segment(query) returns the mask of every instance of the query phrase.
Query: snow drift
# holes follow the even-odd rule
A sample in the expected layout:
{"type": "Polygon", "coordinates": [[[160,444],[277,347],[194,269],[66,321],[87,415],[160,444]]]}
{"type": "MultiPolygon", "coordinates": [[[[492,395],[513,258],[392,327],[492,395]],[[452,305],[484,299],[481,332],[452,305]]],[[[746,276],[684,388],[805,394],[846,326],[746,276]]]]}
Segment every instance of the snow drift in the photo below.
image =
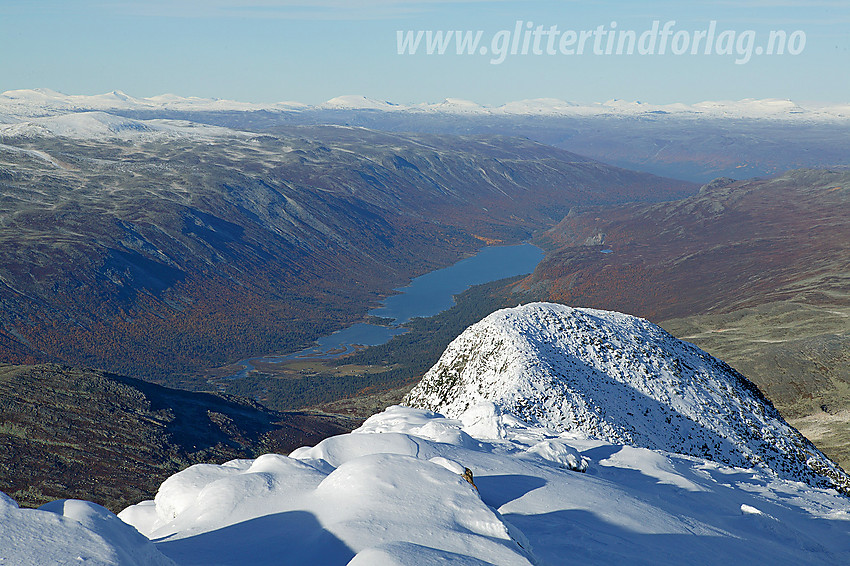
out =
{"type": "Polygon", "coordinates": [[[645,564],[726,563],[836,564],[850,561],[850,500],[834,492],[776,478],[757,470],[732,468],[702,459],[625,446],[533,426],[500,411],[491,403],[482,403],[453,420],[419,409],[392,407],[370,418],[360,429],[293,452],[290,456],[271,455],[214,466],[196,465],[166,480],[155,499],[126,509],[119,516],[153,540],[160,551],[181,565],[307,564],[379,566],[445,564],[476,565],[645,564]],[[475,487],[460,477],[467,467],[473,472],[475,487]],[[474,437],[487,429],[496,435],[474,437]]]}
{"type": "Polygon", "coordinates": [[[13,499],[0,492],[0,564],[21,566],[28,565],[57,565],[86,564],[94,566],[175,566],[173,562],[160,553],[150,541],[106,509],[91,502],[72,500],[56,500],[38,509],[20,509],[13,499]]]}
{"type": "Polygon", "coordinates": [[[736,563],[850,564],[850,500],[835,492],[777,478],[756,469],[733,468],[698,458],[621,445],[530,425],[486,402],[453,419],[413,408],[392,407],[368,420],[360,429],[284,455],[269,454],[256,459],[190,467],[165,481],[155,499],[127,508],[118,516],[86,502],[55,502],[41,510],[19,510],[10,499],[0,496],[0,562],[7,564],[188,565],[221,566],[300,564],[387,566],[445,564],[558,565],[568,563],[663,565],[694,563],[723,566],[736,563]],[[467,468],[473,471],[475,487],[460,476],[467,468]]]}

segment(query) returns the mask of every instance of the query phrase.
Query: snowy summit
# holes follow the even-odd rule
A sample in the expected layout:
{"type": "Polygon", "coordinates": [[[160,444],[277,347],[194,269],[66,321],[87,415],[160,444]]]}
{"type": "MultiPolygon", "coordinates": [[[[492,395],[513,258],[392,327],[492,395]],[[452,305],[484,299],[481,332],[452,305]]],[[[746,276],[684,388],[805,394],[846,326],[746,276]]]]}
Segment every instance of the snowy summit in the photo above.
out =
{"type": "Polygon", "coordinates": [[[404,403],[455,418],[480,401],[495,402],[501,410],[533,424],[561,432],[576,432],[611,442],[696,456],[735,466],[758,467],[781,477],[850,492],[850,478],[789,424],[752,383],[728,365],[645,320],[620,313],[540,303],[495,312],[466,330],[447,349],[440,359],[406,398],[404,403]]]}
{"type": "Polygon", "coordinates": [[[426,409],[396,406],[371,417],[357,430],[284,455],[270,454],[254,459],[191,467],[165,480],[154,499],[127,508],[117,516],[87,502],[54,502],[38,510],[18,509],[11,499],[0,495],[0,564],[324,565],[383,566],[455,564],[467,566],[593,564],[609,565],[850,564],[850,499],[825,485],[843,484],[847,476],[779,417],[752,385],[726,365],[643,320],[620,314],[543,303],[495,312],[457,338],[406,401],[443,410],[448,417],[426,409]]]}

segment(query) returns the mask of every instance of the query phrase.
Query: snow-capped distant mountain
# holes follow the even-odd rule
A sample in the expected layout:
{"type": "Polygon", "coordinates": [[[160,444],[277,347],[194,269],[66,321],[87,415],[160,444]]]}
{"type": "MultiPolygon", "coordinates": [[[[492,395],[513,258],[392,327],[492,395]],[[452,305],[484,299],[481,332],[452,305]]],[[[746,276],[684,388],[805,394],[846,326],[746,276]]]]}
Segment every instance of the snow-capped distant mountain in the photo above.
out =
{"type": "Polygon", "coordinates": [[[282,102],[270,104],[249,103],[229,100],[177,96],[172,94],[166,94],[145,98],[138,98],[119,91],[96,95],[68,95],[48,89],[23,89],[3,92],[0,96],[0,114],[12,115],[22,118],[44,117],[73,112],[100,111],[204,111],[208,112],[223,111],[256,111],[261,110],[284,111],[303,110],[307,105],[295,102],[282,102]]]}
{"type": "Polygon", "coordinates": [[[421,104],[409,107],[409,110],[415,112],[427,112],[443,114],[473,114],[471,115],[492,114],[496,110],[479,105],[473,101],[457,98],[447,98],[441,102],[432,104],[421,104]]]}
{"type": "Polygon", "coordinates": [[[111,138],[128,139],[154,139],[166,137],[212,137],[242,135],[241,133],[231,129],[179,120],[139,120],[122,117],[100,111],[77,112],[33,119],[0,126],[0,136],[16,138],[52,137],[56,136],[80,139],[107,139],[111,138]]]}
{"type": "Polygon", "coordinates": [[[316,107],[305,107],[306,111],[331,107],[355,110],[405,111],[416,114],[477,115],[484,116],[527,116],[539,115],[565,117],[590,117],[594,116],[623,117],[633,117],[666,115],[682,118],[711,118],[724,119],[733,118],[787,120],[810,120],[825,121],[850,119],[850,104],[821,104],[815,103],[799,104],[791,100],[777,99],[745,99],[738,101],[708,101],[692,104],[677,103],[659,104],[614,99],[599,103],[579,103],[550,98],[514,101],[498,106],[488,106],[457,98],[448,98],[438,103],[420,103],[407,105],[375,101],[361,97],[340,97],[316,107]]]}
{"type": "Polygon", "coordinates": [[[333,98],[321,104],[316,108],[332,110],[375,110],[388,111],[403,110],[407,108],[387,101],[381,101],[358,95],[346,95],[333,98]]]}
{"type": "Polygon", "coordinates": [[[501,410],[533,424],[562,432],[582,433],[606,441],[697,456],[734,466],[762,468],[780,477],[850,492],[850,477],[786,422],[753,384],[726,364],[686,342],[682,342],[651,322],[624,314],[545,303],[536,303],[496,312],[464,331],[405,399],[404,404],[456,417],[482,401],[494,402],[501,410]]]}
{"type": "Polygon", "coordinates": [[[531,115],[539,114],[546,115],[556,113],[556,114],[574,112],[581,106],[577,103],[551,98],[540,98],[538,99],[530,99],[510,102],[503,105],[499,108],[506,114],[531,115]]]}
{"type": "Polygon", "coordinates": [[[136,98],[120,91],[96,95],[68,95],[48,89],[9,90],[0,95],[0,117],[34,118],[72,112],[105,111],[251,112],[256,111],[281,112],[364,111],[385,112],[408,112],[416,114],[475,115],[504,115],[508,116],[539,115],[586,117],[591,116],[633,116],[668,115],[685,118],[734,118],[829,121],[850,119],[850,104],[799,103],[781,99],[746,99],[738,101],[708,101],[692,104],[653,104],[615,99],[598,103],[579,103],[550,98],[515,101],[496,106],[486,106],[457,98],[448,98],[440,102],[403,104],[369,98],[361,95],[342,95],[317,105],[310,105],[297,102],[253,103],[166,94],[144,98],[136,98]]]}

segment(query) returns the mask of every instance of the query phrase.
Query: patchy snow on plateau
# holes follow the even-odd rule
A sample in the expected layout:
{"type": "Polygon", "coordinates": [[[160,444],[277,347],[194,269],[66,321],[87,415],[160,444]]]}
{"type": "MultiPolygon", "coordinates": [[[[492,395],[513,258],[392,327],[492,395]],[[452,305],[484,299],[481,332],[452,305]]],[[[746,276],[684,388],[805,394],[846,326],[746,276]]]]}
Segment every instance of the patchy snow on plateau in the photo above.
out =
{"type": "Polygon", "coordinates": [[[183,137],[208,138],[227,136],[245,135],[240,132],[227,128],[195,123],[182,120],[138,120],[121,117],[99,111],[71,113],[33,119],[0,126],[0,136],[15,138],[54,137],[63,137],[79,139],[128,139],[147,140],[183,137]]]}

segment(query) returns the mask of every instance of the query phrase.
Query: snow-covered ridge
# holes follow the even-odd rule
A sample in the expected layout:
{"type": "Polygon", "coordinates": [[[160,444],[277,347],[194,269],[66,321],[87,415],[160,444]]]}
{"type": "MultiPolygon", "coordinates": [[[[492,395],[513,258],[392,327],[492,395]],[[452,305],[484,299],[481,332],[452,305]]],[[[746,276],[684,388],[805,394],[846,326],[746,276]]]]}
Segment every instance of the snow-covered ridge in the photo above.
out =
{"type": "Polygon", "coordinates": [[[166,94],[145,98],[137,98],[119,91],[115,91],[98,95],[69,95],[48,89],[38,88],[6,91],[0,94],[0,114],[9,114],[22,117],[41,117],[72,112],[128,110],[141,111],[147,110],[198,111],[245,111],[268,110],[286,111],[303,109],[306,105],[295,102],[283,102],[271,104],[257,104],[228,100],[193,97],[184,97],[172,94],[166,94]]]}
{"type": "Polygon", "coordinates": [[[520,116],[533,115],[556,116],[666,116],[688,118],[735,118],[801,120],[850,120],[850,103],[830,104],[812,102],[800,103],[785,99],[745,99],[737,101],[708,101],[692,104],[654,104],[635,101],[612,100],[594,103],[580,103],[551,98],[542,98],[516,101],[496,106],[484,106],[471,101],[453,98],[434,103],[403,104],[356,95],[339,96],[317,105],[309,105],[297,102],[255,103],[193,97],[184,97],[168,94],[144,98],[133,97],[119,91],[98,95],[68,95],[47,89],[8,90],[0,95],[0,122],[86,111],[155,111],[240,112],[260,111],[279,112],[355,111],[396,112],[484,116],[520,116]]]}
{"type": "Polygon", "coordinates": [[[209,138],[240,135],[240,132],[226,128],[190,122],[182,120],[138,120],[117,116],[100,111],[73,113],[37,118],[6,125],[0,125],[0,136],[9,137],[52,137],[56,136],[80,139],[102,139],[107,138],[130,139],[155,139],[179,137],[209,138]]]}
{"type": "Polygon", "coordinates": [[[503,411],[532,424],[564,432],[580,433],[611,442],[696,456],[735,466],[757,467],[780,477],[850,492],[850,477],[785,421],[754,385],[727,365],[689,343],[683,342],[646,320],[619,313],[541,303],[497,311],[463,332],[405,399],[405,404],[455,417],[481,402],[493,402],[503,411]]]}

